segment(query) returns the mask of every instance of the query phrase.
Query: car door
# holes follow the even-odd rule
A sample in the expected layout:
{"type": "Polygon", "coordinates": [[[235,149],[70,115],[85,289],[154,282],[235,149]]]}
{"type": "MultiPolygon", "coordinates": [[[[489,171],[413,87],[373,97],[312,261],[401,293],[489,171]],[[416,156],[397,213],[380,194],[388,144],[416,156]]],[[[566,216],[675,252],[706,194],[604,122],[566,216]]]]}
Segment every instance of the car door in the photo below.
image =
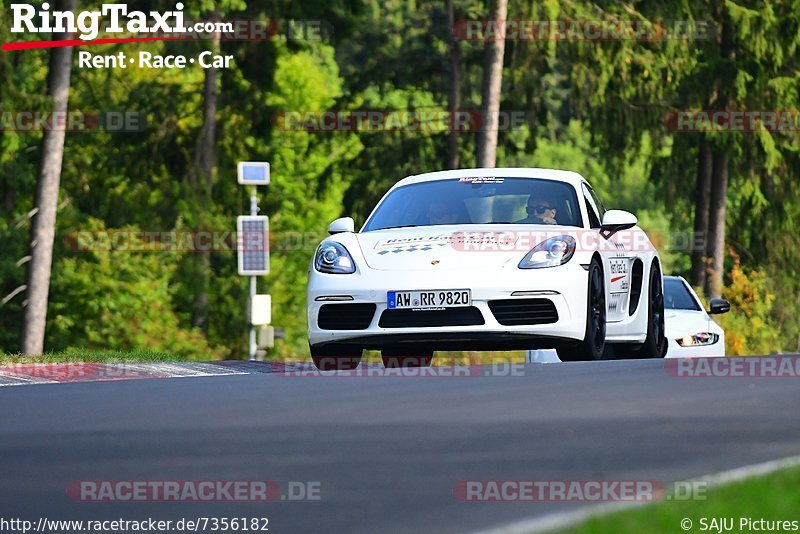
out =
{"type": "MultiPolygon", "coordinates": [[[[631,285],[630,275],[635,255],[632,250],[631,241],[624,232],[619,232],[607,238],[600,236],[600,253],[603,261],[604,275],[606,286],[606,300],[607,304],[606,317],[607,322],[619,322],[628,316],[629,302],[629,296],[631,285]]],[[[597,195],[588,183],[583,183],[582,192],[589,219],[590,228],[599,232],[605,209],[597,195]]]]}

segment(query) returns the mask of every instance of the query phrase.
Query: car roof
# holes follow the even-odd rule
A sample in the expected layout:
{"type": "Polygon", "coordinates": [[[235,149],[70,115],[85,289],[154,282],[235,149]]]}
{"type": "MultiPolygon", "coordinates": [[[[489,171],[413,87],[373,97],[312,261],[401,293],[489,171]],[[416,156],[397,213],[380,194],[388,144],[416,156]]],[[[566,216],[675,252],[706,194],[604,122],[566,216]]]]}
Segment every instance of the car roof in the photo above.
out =
{"type": "Polygon", "coordinates": [[[440,180],[461,178],[484,177],[533,178],[558,181],[569,183],[579,189],[581,184],[585,180],[581,175],[573,171],[541,168],[474,168],[465,169],[438,171],[409,176],[397,182],[393,188],[416,183],[440,180]]]}

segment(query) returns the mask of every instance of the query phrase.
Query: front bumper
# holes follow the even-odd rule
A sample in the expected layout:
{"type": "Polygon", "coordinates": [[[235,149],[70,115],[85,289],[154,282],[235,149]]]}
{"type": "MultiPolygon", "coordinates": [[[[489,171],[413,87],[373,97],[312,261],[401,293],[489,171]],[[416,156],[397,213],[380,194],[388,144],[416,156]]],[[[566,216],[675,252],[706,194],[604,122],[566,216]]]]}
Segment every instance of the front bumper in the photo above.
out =
{"type": "Polygon", "coordinates": [[[666,356],[668,358],[681,358],[704,357],[725,357],[725,345],[724,334],[719,334],[720,338],[716,343],[709,345],[699,345],[684,347],[678,344],[677,339],[668,338],[668,350],[666,356]]]}
{"type": "Polygon", "coordinates": [[[364,268],[351,275],[331,275],[310,271],[307,293],[307,306],[308,334],[310,344],[346,343],[372,349],[380,349],[388,345],[411,343],[423,343],[437,350],[500,350],[551,347],[560,341],[583,339],[585,331],[587,273],[577,261],[560,267],[535,270],[522,270],[515,267],[489,270],[376,271],[364,268]],[[440,290],[445,289],[470,289],[472,293],[472,304],[483,317],[483,325],[384,328],[378,325],[382,314],[387,308],[387,292],[402,290],[440,290]],[[552,302],[558,314],[558,321],[546,324],[514,326],[501,325],[489,307],[489,301],[497,300],[544,298],[552,302]],[[377,307],[368,328],[355,330],[328,330],[318,327],[317,320],[321,305],[371,303],[377,307]],[[549,294],[514,296],[514,292],[538,292],[556,292],[549,294]],[[330,297],[351,297],[352,300],[335,302],[321,300],[330,297]]]}

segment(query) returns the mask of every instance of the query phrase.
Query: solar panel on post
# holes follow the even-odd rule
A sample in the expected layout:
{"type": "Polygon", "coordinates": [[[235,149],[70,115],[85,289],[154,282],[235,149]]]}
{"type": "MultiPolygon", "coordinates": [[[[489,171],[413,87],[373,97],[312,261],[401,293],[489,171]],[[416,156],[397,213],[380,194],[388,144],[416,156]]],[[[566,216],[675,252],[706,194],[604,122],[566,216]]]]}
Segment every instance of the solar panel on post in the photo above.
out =
{"type": "Polygon", "coordinates": [[[268,218],[264,216],[238,216],[237,221],[237,230],[238,274],[247,276],[264,275],[269,273],[269,231],[268,218]]]}

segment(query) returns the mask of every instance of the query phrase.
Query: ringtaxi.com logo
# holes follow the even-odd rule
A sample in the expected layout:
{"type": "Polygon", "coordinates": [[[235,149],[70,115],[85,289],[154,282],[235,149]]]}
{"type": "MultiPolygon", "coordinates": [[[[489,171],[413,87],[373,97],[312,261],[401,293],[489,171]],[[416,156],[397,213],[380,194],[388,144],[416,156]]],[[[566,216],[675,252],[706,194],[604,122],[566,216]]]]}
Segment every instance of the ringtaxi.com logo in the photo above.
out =
{"type": "MultiPolygon", "coordinates": [[[[183,33],[190,30],[186,26],[183,10],[185,4],[178,2],[173,11],[157,12],[129,11],[126,4],[102,4],[100,10],[86,10],[78,12],[51,10],[49,2],[44,2],[38,12],[36,6],[29,4],[11,4],[12,22],[10,29],[11,33],[63,33],[78,34],[79,40],[88,41],[96,39],[101,31],[101,20],[108,21],[103,30],[108,33],[183,33]]],[[[216,27],[216,31],[233,31],[232,26],[216,27]]],[[[213,31],[204,25],[203,30],[213,31]]]]}

